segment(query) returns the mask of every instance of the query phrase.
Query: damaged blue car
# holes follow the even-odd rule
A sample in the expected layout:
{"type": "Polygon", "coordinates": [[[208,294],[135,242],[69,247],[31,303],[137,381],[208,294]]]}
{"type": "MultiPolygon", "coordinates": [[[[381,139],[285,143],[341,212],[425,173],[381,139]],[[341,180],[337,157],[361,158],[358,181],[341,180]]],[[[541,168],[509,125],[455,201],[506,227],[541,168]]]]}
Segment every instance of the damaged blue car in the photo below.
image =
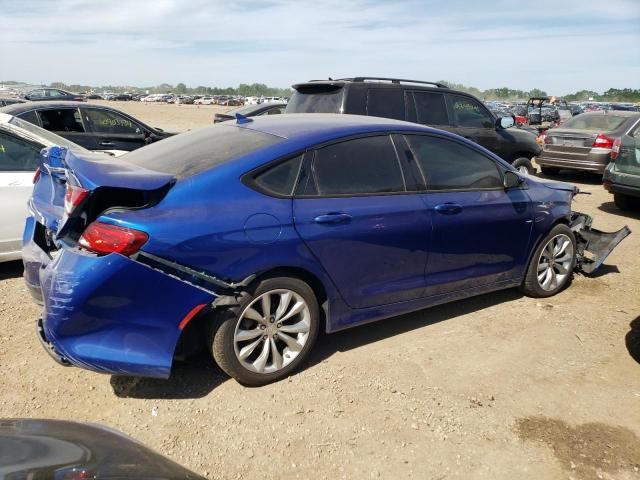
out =
{"type": "Polygon", "coordinates": [[[565,183],[545,181],[521,174],[489,151],[457,135],[411,123],[373,117],[303,114],[244,118],[181,134],[118,158],[97,158],[54,147],[44,150],[23,238],[26,284],[44,309],[36,325],[42,344],[59,363],[106,373],[168,378],[174,360],[199,346],[208,347],[221,369],[245,385],[262,385],[288,376],[307,359],[320,330],[331,332],[483,293],[514,287],[533,297],[549,297],[568,287],[575,269],[591,273],[630,231],[625,227],[611,234],[591,229],[591,217],[570,210],[577,188],[565,183]]]}

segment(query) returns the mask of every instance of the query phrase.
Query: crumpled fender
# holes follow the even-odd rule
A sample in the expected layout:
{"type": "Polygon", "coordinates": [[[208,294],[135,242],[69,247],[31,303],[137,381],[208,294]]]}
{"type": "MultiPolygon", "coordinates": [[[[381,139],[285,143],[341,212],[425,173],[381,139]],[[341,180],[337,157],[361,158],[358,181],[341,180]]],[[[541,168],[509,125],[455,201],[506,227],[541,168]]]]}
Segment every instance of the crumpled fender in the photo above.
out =
{"type": "Polygon", "coordinates": [[[615,232],[603,232],[592,227],[593,218],[586,214],[572,211],[569,225],[576,237],[577,248],[576,261],[576,270],[589,274],[598,269],[609,255],[621,241],[631,233],[631,229],[627,225],[615,232]]]}

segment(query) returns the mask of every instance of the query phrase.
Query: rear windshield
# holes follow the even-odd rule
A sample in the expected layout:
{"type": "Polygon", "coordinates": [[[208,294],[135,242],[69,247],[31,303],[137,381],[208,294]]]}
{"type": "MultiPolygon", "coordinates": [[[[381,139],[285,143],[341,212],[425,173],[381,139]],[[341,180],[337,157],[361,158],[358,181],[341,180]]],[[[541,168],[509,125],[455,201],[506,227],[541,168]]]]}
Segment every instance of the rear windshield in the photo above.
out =
{"type": "Polygon", "coordinates": [[[342,113],[341,109],[344,89],[338,86],[325,85],[327,86],[309,87],[302,87],[294,92],[286,107],[285,113],[342,113]]]}
{"type": "Polygon", "coordinates": [[[576,129],[609,131],[614,130],[621,126],[626,121],[628,117],[618,116],[609,114],[603,115],[604,114],[590,115],[580,114],[565,122],[562,126],[562,128],[576,129]]]}
{"type": "Polygon", "coordinates": [[[125,161],[144,168],[174,175],[179,179],[197,174],[215,166],[248,154],[259,149],[281,141],[281,137],[231,125],[218,124],[210,127],[194,130],[165,139],[131,152],[121,158],[125,161]]]}
{"type": "Polygon", "coordinates": [[[8,124],[16,126],[44,139],[52,144],[67,148],[70,150],[78,152],[89,152],[86,149],[56,134],[31,123],[16,117],[12,117],[8,124]]]}

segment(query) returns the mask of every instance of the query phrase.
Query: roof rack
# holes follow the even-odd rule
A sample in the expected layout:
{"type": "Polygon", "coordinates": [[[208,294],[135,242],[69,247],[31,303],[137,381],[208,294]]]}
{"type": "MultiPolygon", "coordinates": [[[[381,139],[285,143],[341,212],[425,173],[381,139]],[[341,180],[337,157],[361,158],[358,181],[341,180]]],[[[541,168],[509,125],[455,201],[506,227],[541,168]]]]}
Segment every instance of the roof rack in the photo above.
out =
{"type": "Polygon", "coordinates": [[[392,78],[380,77],[355,77],[351,78],[337,79],[340,80],[347,80],[355,82],[363,82],[372,80],[379,81],[387,81],[396,84],[404,83],[423,84],[431,85],[435,86],[439,88],[450,88],[446,85],[441,83],[425,81],[392,78]]]}

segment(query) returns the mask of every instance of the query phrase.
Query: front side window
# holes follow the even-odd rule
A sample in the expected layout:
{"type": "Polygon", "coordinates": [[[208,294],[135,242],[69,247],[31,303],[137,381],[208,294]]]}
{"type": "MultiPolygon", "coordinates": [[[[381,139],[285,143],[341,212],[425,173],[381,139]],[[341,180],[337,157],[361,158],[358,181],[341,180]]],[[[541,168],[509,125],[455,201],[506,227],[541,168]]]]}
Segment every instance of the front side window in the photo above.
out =
{"type": "Polygon", "coordinates": [[[39,111],[42,127],[48,130],[56,132],[84,132],[85,130],[80,114],[77,108],[63,108],[61,109],[57,109],[43,110],[39,111]]]}
{"type": "Polygon", "coordinates": [[[318,149],[312,163],[314,185],[308,190],[319,196],[357,195],[364,194],[380,194],[406,191],[401,169],[395,150],[388,136],[377,136],[350,140],[318,149]]]}
{"type": "Polygon", "coordinates": [[[495,162],[476,151],[468,147],[446,139],[436,137],[412,135],[406,135],[405,137],[410,151],[405,153],[415,158],[424,176],[428,190],[434,191],[447,190],[464,190],[495,189],[503,187],[502,176],[495,162]]]}
{"type": "Polygon", "coordinates": [[[4,132],[0,132],[0,172],[10,172],[33,171],[38,167],[38,160],[40,149],[23,140],[8,134],[4,132]]]}
{"type": "Polygon", "coordinates": [[[126,117],[113,112],[101,109],[89,108],[85,109],[86,115],[92,124],[94,132],[106,134],[140,134],[142,132],[138,125],[126,117]]]}
{"type": "Polygon", "coordinates": [[[367,104],[366,102],[367,115],[401,120],[405,120],[405,109],[404,94],[402,90],[397,88],[376,88],[367,90],[367,104]]]}
{"type": "Polygon", "coordinates": [[[493,121],[485,108],[480,103],[469,97],[458,95],[449,95],[450,109],[454,124],[460,127],[483,128],[493,128],[493,121]]]}
{"type": "Polygon", "coordinates": [[[51,89],[53,90],[47,90],[47,96],[54,98],[57,97],[62,97],[68,95],[64,92],[59,90],[51,89]]]}

